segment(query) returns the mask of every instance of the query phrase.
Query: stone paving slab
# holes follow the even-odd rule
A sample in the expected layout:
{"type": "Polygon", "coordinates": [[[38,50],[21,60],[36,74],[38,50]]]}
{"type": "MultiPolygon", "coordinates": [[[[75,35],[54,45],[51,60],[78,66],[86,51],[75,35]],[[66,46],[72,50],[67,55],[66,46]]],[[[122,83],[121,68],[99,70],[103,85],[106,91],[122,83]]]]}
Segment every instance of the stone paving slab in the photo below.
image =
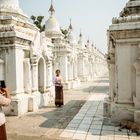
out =
{"type": "Polygon", "coordinates": [[[88,134],[86,138],[86,140],[100,140],[100,136],[98,135],[92,135],[88,134]]]}
{"type": "Polygon", "coordinates": [[[102,129],[102,125],[98,125],[94,124],[96,125],[92,125],[91,124],[90,129],[97,130],[101,130],[102,129]]]}
{"type": "Polygon", "coordinates": [[[76,132],[73,137],[73,139],[80,140],[85,140],[86,136],[86,132],[85,134],[77,132],[76,132]]]}
{"type": "Polygon", "coordinates": [[[100,140],[114,140],[114,136],[100,136],[100,140]]]}

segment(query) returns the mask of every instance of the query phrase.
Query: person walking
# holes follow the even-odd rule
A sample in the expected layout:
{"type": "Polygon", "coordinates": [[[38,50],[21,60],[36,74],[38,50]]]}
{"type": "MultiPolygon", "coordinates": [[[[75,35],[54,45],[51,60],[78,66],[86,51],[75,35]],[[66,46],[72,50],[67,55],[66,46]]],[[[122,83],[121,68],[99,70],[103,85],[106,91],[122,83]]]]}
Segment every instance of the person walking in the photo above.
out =
{"type": "Polygon", "coordinates": [[[6,127],[5,125],[6,121],[4,112],[2,110],[2,106],[8,106],[11,102],[11,98],[9,93],[5,85],[5,82],[4,81],[0,81],[0,140],[7,140],[6,127]]]}
{"type": "Polygon", "coordinates": [[[54,80],[55,88],[55,105],[60,107],[64,104],[63,101],[63,82],[60,74],[60,70],[58,68],[56,71],[56,75],[54,80]]]}

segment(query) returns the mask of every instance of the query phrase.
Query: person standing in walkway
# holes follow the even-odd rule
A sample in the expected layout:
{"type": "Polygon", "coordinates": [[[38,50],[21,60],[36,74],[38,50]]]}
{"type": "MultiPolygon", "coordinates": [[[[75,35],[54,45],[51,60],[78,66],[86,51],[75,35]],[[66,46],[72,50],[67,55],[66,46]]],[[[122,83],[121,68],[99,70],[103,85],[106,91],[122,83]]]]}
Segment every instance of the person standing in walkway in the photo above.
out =
{"type": "Polygon", "coordinates": [[[6,121],[4,112],[2,110],[2,106],[8,106],[11,102],[11,98],[9,93],[5,85],[5,82],[4,81],[0,81],[0,140],[7,140],[6,128],[5,123],[6,121]]]}
{"type": "Polygon", "coordinates": [[[56,75],[54,80],[55,86],[55,105],[61,107],[62,104],[63,106],[63,82],[60,74],[60,70],[58,68],[56,71],[56,75]]]}

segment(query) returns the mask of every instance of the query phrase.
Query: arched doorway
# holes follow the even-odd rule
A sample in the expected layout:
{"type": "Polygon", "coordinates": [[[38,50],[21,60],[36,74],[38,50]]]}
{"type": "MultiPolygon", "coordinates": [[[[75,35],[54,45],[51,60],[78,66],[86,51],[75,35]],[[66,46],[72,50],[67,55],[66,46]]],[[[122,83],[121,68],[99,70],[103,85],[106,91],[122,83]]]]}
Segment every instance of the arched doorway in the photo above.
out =
{"type": "Polygon", "coordinates": [[[40,58],[38,62],[38,88],[39,92],[43,93],[45,89],[45,63],[43,59],[44,58],[40,58]]]}

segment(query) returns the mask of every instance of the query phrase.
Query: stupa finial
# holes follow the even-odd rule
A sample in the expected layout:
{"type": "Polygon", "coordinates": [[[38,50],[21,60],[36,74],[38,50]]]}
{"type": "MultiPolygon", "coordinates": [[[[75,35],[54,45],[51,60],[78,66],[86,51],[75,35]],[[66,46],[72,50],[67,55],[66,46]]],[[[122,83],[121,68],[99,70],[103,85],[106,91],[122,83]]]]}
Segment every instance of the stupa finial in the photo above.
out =
{"type": "Polygon", "coordinates": [[[79,37],[82,37],[82,30],[80,28],[80,33],[79,37]]]}
{"type": "Polygon", "coordinates": [[[53,4],[53,0],[51,0],[51,5],[49,9],[50,14],[53,15],[55,11],[53,4]]]}
{"type": "Polygon", "coordinates": [[[69,29],[72,30],[73,29],[72,25],[72,21],[70,17],[70,22],[69,29]]]}

